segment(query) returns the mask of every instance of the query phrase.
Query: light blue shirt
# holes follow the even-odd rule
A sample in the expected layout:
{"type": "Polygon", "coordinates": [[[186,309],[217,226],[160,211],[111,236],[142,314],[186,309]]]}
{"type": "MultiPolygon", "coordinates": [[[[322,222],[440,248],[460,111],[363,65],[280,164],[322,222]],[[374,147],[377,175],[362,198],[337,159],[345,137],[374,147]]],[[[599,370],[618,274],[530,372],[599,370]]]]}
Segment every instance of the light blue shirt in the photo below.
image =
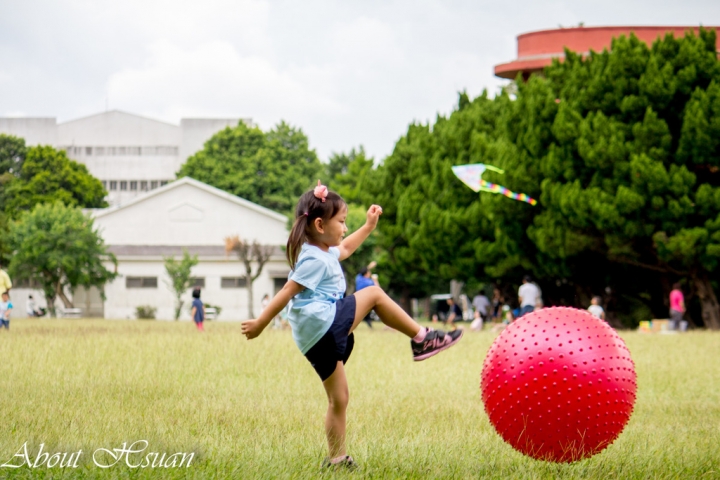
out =
{"type": "Polygon", "coordinates": [[[10,301],[6,302],[2,302],[0,299],[0,319],[3,320],[7,320],[6,316],[9,317],[9,313],[8,312],[13,308],[13,304],[10,301]]]}
{"type": "Polygon", "coordinates": [[[328,252],[324,252],[319,248],[306,243],[302,247],[294,270],[290,272],[288,278],[305,287],[303,291],[296,295],[289,303],[288,320],[292,328],[293,337],[300,350],[304,355],[328,331],[334,319],[336,311],[335,303],[343,297],[346,289],[346,282],[339,262],[340,250],[335,247],[330,247],[328,252]]]}

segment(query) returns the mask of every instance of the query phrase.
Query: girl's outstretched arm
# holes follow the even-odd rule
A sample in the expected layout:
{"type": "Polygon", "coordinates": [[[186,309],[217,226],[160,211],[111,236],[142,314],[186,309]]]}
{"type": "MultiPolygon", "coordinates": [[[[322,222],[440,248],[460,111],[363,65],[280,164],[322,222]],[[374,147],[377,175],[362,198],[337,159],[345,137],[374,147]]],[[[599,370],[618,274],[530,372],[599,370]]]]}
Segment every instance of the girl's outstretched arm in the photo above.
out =
{"type": "Polygon", "coordinates": [[[340,251],[340,255],[339,260],[341,261],[349,257],[357,249],[376,227],[380,216],[382,213],[382,208],[377,205],[373,205],[368,209],[366,222],[362,227],[344,239],[338,248],[340,251]]]}
{"type": "Polygon", "coordinates": [[[242,322],[241,331],[248,339],[252,339],[260,335],[274,317],[278,315],[281,310],[289,303],[290,299],[306,288],[292,280],[288,280],[285,285],[274,297],[258,318],[249,320],[242,322]]]}

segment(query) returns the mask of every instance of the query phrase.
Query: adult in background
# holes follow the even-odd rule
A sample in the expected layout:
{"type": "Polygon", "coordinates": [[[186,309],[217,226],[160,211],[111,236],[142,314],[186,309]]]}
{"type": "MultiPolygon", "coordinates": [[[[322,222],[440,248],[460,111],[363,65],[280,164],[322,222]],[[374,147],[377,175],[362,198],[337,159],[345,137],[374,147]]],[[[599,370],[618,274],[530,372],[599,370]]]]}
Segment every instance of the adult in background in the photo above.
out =
{"type": "Polygon", "coordinates": [[[451,327],[452,330],[456,330],[458,328],[454,325],[454,321],[458,319],[461,321],[463,320],[463,314],[462,310],[459,305],[458,306],[452,297],[446,300],[446,301],[450,308],[447,320],[447,324],[451,327]]]}
{"type": "Polygon", "coordinates": [[[670,298],[670,317],[673,330],[680,330],[680,326],[684,315],[685,307],[684,297],[680,283],[673,283],[673,289],[670,293],[669,300],[670,298]]]}
{"type": "Polygon", "coordinates": [[[6,292],[9,294],[10,290],[12,287],[12,283],[10,278],[6,271],[3,269],[3,265],[0,259],[0,295],[6,292]]]}
{"type": "Polygon", "coordinates": [[[534,311],[541,297],[541,293],[539,287],[532,282],[532,278],[528,275],[524,275],[523,282],[518,291],[518,294],[520,306],[520,311],[516,318],[519,318],[526,314],[534,311]]]}
{"type": "Polygon", "coordinates": [[[502,313],[502,308],[505,302],[499,288],[495,287],[493,290],[493,295],[491,303],[492,309],[492,314],[493,320],[501,320],[503,312],[502,313]]]}
{"type": "Polygon", "coordinates": [[[483,322],[487,320],[488,316],[488,310],[490,306],[490,301],[482,292],[478,292],[478,293],[473,299],[472,303],[474,311],[474,319],[471,325],[471,330],[482,330],[483,322]]]}
{"type": "MultiPolygon", "coordinates": [[[[366,267],[362,268],[355,278],[355,290],[356,292],[371,286],[380,286],[376,276],[372,275],[372,269],[376,264],[376,262],[372,262],[366,267]]],[[[372,330],[372,309],[363,319],[372,330]]]]}

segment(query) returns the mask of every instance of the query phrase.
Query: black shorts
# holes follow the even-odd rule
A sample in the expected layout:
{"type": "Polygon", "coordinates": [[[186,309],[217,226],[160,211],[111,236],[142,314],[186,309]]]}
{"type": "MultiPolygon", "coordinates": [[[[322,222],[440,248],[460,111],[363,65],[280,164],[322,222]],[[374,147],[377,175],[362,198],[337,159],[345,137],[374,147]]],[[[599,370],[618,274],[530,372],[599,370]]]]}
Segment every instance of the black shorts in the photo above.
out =
{"type": "Polygon", "coordinates": [[[354,322],[356,309],[355,296],[351,295],[336,302],[336,313],[332,325],[326,333],[305,355],[323,382],[335,372],[338,361],[347,362],[354,346],[354,337],[350,330],[354,322]]]}

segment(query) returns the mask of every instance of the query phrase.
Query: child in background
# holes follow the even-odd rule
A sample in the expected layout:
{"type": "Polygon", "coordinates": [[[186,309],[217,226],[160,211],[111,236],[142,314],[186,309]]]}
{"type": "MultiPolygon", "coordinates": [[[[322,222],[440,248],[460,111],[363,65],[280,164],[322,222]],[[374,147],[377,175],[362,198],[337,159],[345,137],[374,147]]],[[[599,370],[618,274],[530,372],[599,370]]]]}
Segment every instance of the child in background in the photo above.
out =
{"type": "Polygon", "coordinates": [[[605,314],[604,309],[600,306],[601,298],[598,296],[594,296],[591,301],[591,305],[588,307],[588,311],[594,316],[604,321],[605,319],[605,314]]]}
{"type": "Polygon", "coordinates": [[[203,303],[200,299],[201,289],[199,288],[195,288],[192,293],[193,298],[191,315],[193,320],[196,324],[198,331],[203,332],[204,330],[203,326],[205,315],[205,308],[203,303]]]}
{"type": "Polygon", "coordinates": [[[0,301],[0,330],[3,326],[7,330],[9,330],[10,314],[10,310],[14,307],[10,301],[9,296],[7,292],[3,292],[1,297],[2,301],[0,301]]]}
{"type": "Polygon", "coordinates": [[[462,337],[462,330],[447,333],[424,328],[419,325],[378,286],[369,286],[345,298],[346,285],[340,261],[349,257],[375,229],[382,209],[374,204],[368,209],[365,225],[345,239],[348,206],[339,195],[330,191],[318,181],[318,186],[302,195],[296,208],[295,219],[287,244],[287,255],[291,268],[288,281],[258,318],[242,322],[242,332],[249,340],[257,337],[286,304],[290,305],[288,317],[296,344],[316,371],[322,382],[328,398],[325,428],[330,455],[323,463],[323,467],[342,467],[353,469],[356,465],[345,449],[346,425],[346,412],[349,396],[344,365],[350,356],[354,343],[353,331],[373,308],[382,322],[408,336],[415,361],[424,360],[455,344],[462,337]]]}

